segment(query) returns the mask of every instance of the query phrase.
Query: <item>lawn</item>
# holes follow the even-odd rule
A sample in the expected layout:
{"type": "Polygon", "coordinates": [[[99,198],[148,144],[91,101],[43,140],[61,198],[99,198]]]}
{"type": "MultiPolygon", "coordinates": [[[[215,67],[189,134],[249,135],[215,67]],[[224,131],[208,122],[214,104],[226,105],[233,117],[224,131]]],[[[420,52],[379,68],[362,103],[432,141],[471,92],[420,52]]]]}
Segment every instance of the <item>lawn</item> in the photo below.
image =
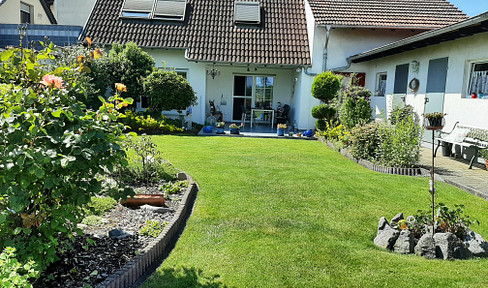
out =
{"type": "MultiPolygon", "coordinates": [[[[259,139],[227,137],[158,136],[153,138],[163,153],[163,157],[194,177],[200,188],[194,212],[176,246],[166,261],[142,287],[386,287],[488,287],[488,260],[453,261],[427,260],[419,257],[394,254],[375,247],[373,243],[379,218],[384,215],[389,219],[400,211],[408,215],[429,207],[428,179],[380,174],[363,168],[317,141],[306,141],[279,139],[259,139]]],[[[468,215],[482,223],[473,229],[488,238],[488,202],[448,185],[438,183],[438,201],[448,204],[464,204],[468,215]]]]}

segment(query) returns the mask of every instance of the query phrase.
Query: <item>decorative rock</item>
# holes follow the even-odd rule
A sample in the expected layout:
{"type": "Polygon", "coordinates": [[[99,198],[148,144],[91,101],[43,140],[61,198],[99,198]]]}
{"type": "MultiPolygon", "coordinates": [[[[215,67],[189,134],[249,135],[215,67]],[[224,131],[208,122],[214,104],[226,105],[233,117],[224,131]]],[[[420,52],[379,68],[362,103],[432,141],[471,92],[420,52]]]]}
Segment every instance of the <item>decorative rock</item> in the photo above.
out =
{"type": "Polygon", "coordinates": [[[428,259],[434,259],[436,258],[435,247],[435,241],[432,235],[433,234],[424,234],[420,239],[414,249],[416,255],[421,256],[428,259]]]}
{"type": "Polygon", "coordinates": [[[391,219],[391,223],[398,223],[399,221],[404,219],[404,214],[402,213],[400,213],[398,214],[391,219]]]}
{"type": "Polygon", "coordinates": [[[374,244],[379,247],[382,248],[392,250],[395,243],[400,233],[400,232],[392,228],[391,228],[386,219],[386,218],[382,217],[379,222],[378,228],[378,232],[376,237],[374,240],[374,244]]]}
{"type": "MultiPolygon", "coordinates": [[[[414,237],[411,231],[407,230],[401,230],[400,234],[393,247],[393,251],[399,253],[404,254],[408,254],[413,253],[414,247],[414,237]]],[[[402,217],[403,219],[403,214],[402,217]]]]}
{"type": "Polygon", "coordinates": [[[459,259],[467,259],[472,257],[472,253],[465,247],[463,243],[455,234],[449,232],[447,233],[436,233],[434,236],[436,252],[436,257],[442,259],[446,260],[459,259]]]}
{"type": "Polygon", "coordinates": [[[122,230],[118,229],[114,229],[110,231],[109,232],[109,237],[115,239],[121,240],[133,235],[127,233],[122,230]]]}
{"type": "Polygon", "coordinates": [[[463,240],[463,243],[465,246],[474,256],[479,257],[488,257],[488,244],[482,236],[473,231],[469,230],[465,233],[463,240]]]}

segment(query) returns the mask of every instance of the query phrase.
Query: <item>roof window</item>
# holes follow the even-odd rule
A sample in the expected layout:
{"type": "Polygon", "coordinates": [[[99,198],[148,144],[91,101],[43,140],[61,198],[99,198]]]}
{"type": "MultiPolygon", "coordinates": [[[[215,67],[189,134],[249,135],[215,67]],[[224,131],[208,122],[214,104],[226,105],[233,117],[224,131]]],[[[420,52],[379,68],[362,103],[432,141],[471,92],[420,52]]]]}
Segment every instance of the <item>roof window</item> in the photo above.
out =
{"type": "Polygon", "coordinates": [[[259,2],[250,2],[236,1],[235,3],[234,16],[234,20],[236,24],[260,24],[261,20],[260,6],[259,2]]]}
{"type": "Polygon", "coordinates": [[[186,0],[125,0],[122,8],[121,17],[128,18],[144,18],[160,20],[179,21],[183,21],[185,17],[186,7],[186,0]]]}

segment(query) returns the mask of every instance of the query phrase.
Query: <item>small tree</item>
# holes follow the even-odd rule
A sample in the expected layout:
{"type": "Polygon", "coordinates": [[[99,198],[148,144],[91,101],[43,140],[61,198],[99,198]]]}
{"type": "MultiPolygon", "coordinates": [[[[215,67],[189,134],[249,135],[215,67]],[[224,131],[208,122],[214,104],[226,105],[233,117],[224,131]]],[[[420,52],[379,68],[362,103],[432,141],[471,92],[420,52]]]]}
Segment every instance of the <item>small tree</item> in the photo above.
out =
{"type": "Polygon", "coordinates": [[[312,109],[312,116],[317,119],[316,124],[317,129],[322,130],[326,129],[326,123],[329,123],[335,116],[337,112],[336,109],[329,103],[336,97],[341,85],[341,77],[337,75],[330,71],[328,71],[320,74],[315,78],[312,87],[312,95],[324,103],[316,106],[312,109]]]}
{"type": "Polygon", "coordinates": [[[147,77],[143,80],[144,93],[148,98],[149,109],[154,112],[160,113],[165,110],[170,110],[175,109],[180,111],[190,106],[195,104],[197,99],[195,95],[195,92],[187,80],[173,71],[167,71],[159,69],[156,69],[147,77]]]}

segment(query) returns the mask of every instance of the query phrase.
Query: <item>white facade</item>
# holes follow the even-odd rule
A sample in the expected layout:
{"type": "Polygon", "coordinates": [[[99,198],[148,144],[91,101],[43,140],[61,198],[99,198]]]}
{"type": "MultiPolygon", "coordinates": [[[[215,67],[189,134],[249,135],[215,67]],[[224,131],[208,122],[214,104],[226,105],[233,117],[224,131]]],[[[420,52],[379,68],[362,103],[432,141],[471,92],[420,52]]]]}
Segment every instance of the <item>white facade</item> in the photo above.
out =
{"type": "MultiPolygon", "coordinates": [[[[412,105],[419,116],[424,113],[426,106],[425,101],[426,95],[426,86],[429,64],[430,60],[448,57],[448,66],[445,93],[441,112],[447,113],[445,130],[449,132],[457,121],[463,124],[488,129],[488,99],[472,99],[468,93],[472,64],[480,62],[488,62],[488,52],[487,48],[488,32],[476,35],[406,52],[362,63],[352,65],[351,69],[366,71],[366,87],[374,92],[376,83],[376,74],[382,72],[387,72],[386,96],[392,95],[394,83],[396,65],[409,64],[415,61],[419,63],[418,72],[414,72],[410,69],[408,81],[414,78],[418,79],[420,83],[419,90],[415,93],[408,89],[404,103],[412,105]]],[[[372,102],[373,108],[386,111],[386,97],[373,97],[372,102]]]]}
{"type": "Polygon", "coordinates": [[[41,4],[39,0],[21,0],[23,1],[15,0],[10,0],[4,2],[0,7],[0,23],[7,24],[17,24],[21,23],[21,2],[25,4],[30,7],[31,19],[31,24],[41,24],[50,25],[51,23],[44,9],[41,4]]]}
{"type": "Polygon", "coordinates": [[[95,4],[96,0],[85,0],[81,1],[77,0],[55,0],[54,2],[53,13],[59,25],[65,25],[84,26],[95,4]]]}

